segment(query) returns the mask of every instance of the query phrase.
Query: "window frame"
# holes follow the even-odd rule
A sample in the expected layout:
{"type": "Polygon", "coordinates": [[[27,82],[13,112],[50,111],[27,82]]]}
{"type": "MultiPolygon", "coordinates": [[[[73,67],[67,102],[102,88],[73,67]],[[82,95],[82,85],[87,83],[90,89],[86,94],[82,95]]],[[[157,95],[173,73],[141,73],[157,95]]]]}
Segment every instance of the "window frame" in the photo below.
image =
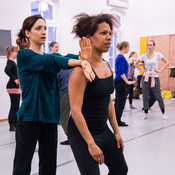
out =
{"type": "Polygon", "coordinates": [[[115,17],[118,16],[120,19],[120,27],[118,28],[114,28],[113,34],[111,40],[111,44],[110,48],[113,47],[112,50],[112,56],[110,56],[110,51],[109,54],[109,63],[113,71],[115,71],[115,60],[117,56],[118,52],[116,45],[117,47],[117,43],[121,42],[121,32],[122,34],[121,30],[122,26],[122,22],[123,20],[121,15],[117,13],[116,13],[112,15],[115,17]],[[112,65],[111,62],[111,58],[112,60],[112,65]]]}

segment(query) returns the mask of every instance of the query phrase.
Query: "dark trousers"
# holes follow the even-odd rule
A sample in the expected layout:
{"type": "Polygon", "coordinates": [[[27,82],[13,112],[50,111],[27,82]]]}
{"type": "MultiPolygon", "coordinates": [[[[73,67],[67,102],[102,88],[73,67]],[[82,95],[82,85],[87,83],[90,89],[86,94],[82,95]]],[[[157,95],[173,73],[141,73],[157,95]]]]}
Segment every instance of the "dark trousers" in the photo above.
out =
{"type": "Polygon", "coordinates": [[[69,94],[67,93],[62,95],[61,96],[61,117],[60,122],[63,129],[66,135],[67,135],[67,130],[68,124],[70,113],[70,109],[69,94]]]}
{"type": "Polygon", "coordinates": [[[119,79],[115,79],[114,81],[115,85],[115,105],[114,103],[115,108],[117,121],[118,123],[121,122],[121,118],[123,113],[124,105],[125,107],[126,97],[126,86],[124,80],[119,79]]]}
{"type": "MultiPolygon", "coordinates": [[[[129,93],[129,104],[132,104],[133,96],[133,94],[134,84],[128,85],[127,83],[126,88],[126,97],[127,97],[129,93]]],[[[130,81],[134,81],[132,79],[128,79],[130,81]]]]}
{"type": "MultiPolygon", "coordinates": [[[[100,134],[96,135],[92,135],[94,139],[96,144],[99,146],[103,153],[105,162],[104,162],[107,166],[109,170],[109,175],[126,175],[128,171],[128,169],[122,150],[117,147],[117,142],[116,142],[114,134],[108,129],[110,128],[105,128],[107,129],[100,134]]],[[[87,144],[79,133],[71,134],[69,134],[69,128],[68,130],[69,142],[72,150],[79,169],[81,174],[82,175],[100,175],[99,166],[98,164],[89,153],[87,144]]]]}
{"type": "MultiPolygon", "coordinates": [[[[144,110],[146,110],[145,112],[146,114],[149,108],[149,97],[151,82],[151,77],[149,77],[149,81],[147,82],[144,81],[145,77],[144,76],[142,82],[142,86],[143,100],[144,110]]],[[[162,112],[163,110],[164,112],[164,104],[163,100],[161,96],[160,86],[160,82],[159,77],[155,77],[155,87],[152,88],[152,91],[155,97],[159,104],[159,106],[162,112]]]]}
{"type": "Polygon", "coordinates": [[[16,112],[17,112],[19,108],[20,98],[20,94],[9,94],[10,98],[10,108],[9,112],[8,119],[9,124],[13,124],[16,125],[17,117],[16,112]]]}
{"type": "Polygon", "coordinates": [[[153,92],[152,88],[150,88],[149,99],[149,108],[152,107],[156,100],[156,99],[153,92]]]}
{"type": "Polygon", "coordinates": [[[31,168],[31,164],[37,141],[38,141],[39,145],[39,149],[38,153],[39,157],[39,175],[55,175],[56,173],[56,168],[57,146],[57,124],[48,124],[40,122],[22,122],[22,116],[18,122],[17,121],[16,136],[16,147],[15,154],[13,171],[13,175],[30,175],[31,168]]]}

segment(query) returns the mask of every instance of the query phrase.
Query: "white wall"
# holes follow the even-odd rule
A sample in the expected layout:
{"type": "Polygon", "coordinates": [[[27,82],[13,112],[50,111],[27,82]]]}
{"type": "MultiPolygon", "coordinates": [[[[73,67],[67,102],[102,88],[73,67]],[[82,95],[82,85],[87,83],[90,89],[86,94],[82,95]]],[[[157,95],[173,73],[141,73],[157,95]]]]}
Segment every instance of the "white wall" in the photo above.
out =
{"type": "Polygon", "coordinates": [[[83,12],[89,14],[94,14],[99,13],[104,9],[105,9],[106,4],[106,0],[72,0],[74,1],[66,0],[60,0],[60,22],[60,26],[61,36],[59,41],[60,43],[60,52],[64,54],[71,52],[78,53],[79,50],[78,41],[77,39],[74,39],[74,35],[72,34],[71,33],[73,26],[74,21],[73,16],[83,12]]]}
{"type": "Polygon", "coordinates": [[[174,9],[175,5],[175,1],[173,0],[141,0],[139,1],[138,1],[140,8],[138,9],[139,13],[138,15],[139,19],[139,32],[140,36],[148,36],[157,35],[170,34],[174,34],[175,32],[175,11],[174,9]]]}
{"type": "MultiPolygon", "coordinates": [[[[0,29],[3,30],[11,30],[12,44],[12,45],[16,45],[16,35],[19,31],[22,25],[22,23],[25,17],[30,15],[30,1],[18,0],[7,0],[5,1],[1,1],[0,4],[0,29]]],[[[6,64],[6,57],[0,57],[0,119],[7,118],[10,106],[10,100],[9,96],[6,91],[6,84],[8,80],[8,76],[4,73],[4,69],[6,64]]]]}

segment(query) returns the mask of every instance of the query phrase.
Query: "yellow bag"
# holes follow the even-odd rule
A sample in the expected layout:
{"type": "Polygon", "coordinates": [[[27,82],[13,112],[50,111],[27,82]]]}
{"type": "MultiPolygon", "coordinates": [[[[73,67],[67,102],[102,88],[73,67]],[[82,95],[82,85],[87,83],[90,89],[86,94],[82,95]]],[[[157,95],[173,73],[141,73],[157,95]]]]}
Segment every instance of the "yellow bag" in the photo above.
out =
{"type": "Polygon", "coordinates": [[[172,96],[172,92],[167,90],[162,90],[161,93],[162,98],[165,99],[170,99],[172,96]]]}

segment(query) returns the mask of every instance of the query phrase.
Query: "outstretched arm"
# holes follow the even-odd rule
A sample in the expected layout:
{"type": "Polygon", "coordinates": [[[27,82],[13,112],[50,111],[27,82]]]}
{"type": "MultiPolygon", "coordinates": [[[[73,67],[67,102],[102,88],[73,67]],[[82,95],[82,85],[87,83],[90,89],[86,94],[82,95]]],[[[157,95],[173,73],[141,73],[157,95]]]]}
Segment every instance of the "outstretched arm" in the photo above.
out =
{"type": "Polygon", "coordinates": [[[91,66],[88,61],[84,60],[80,60],[70,59],[68,61],[68,66],[71,67],[81,66],[83,70],[83,72],[86,78],[91,82],[94,80],[95,76],[93,71],[92,70],[91,66]]]}

